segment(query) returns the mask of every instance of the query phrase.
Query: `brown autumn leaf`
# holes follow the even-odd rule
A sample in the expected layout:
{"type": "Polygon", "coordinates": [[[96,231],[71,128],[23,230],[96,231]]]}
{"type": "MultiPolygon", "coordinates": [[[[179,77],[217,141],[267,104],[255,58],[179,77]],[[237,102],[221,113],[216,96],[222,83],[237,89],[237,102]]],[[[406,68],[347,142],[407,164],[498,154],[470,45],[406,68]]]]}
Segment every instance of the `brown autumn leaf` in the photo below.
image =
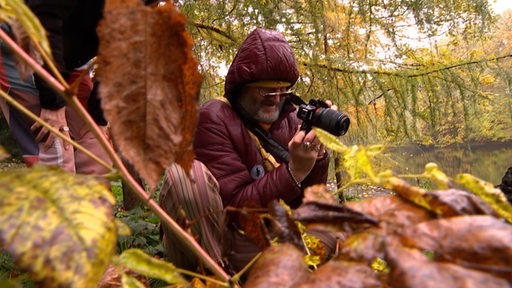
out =
{"type": "Polygon", "coordinates": [[[193,158],[192,141],[196,123],[198,100],[201,78],[198,68],[198,63],[192,53],[193,41],[185,29],[186,17],[170,2],[155,8],[145,7],[140,0],[106,0],[104,16],[97,29],[100,40],[98,55],[98,65],[97,76],[100,82],[100,93],[105,114],[110,123],[113,138],[122,155],[128,159],[147,183],[153,189],[168,165],[173,162],[180,164],[187,172],[190,168],[193,158]]]}
{"type": "Polygon", "coordinates": [[[323,184],[319,185],[314,185],[307,187],[304,191],[303,203],[310,202],[321,202],[333,204],[337,204],[338,202],[334,196],[333,193],[328,190],[326,185],[323,184]]]}
{"type": "Polygon", "coordinates": [[[293,220],[305,223],[321,223],[333,225],[338,225],[347,226],[344,224],[352,224],[360,226],[365,224],[372,225],[377,225],[378,221],[371,217],[353,209],[345,205],[331,204],[324,202],[308,202],[301,205],[293,211],[292,216],[293,220]]]}
{"type": "Polygon", "coordinates": [[[445,263],[432,261],[420,251],[416,249],[407,248],[393,241],[387,246],[386,261],[390,268],[390,273],[388,279],[388,284],[392,287],[426,288],[451,287],[510,287],[506,280],[480,271],[469,269],[450,263],[445,263]]]}
{"type": "Polygon", "coordinates": [[[433,252],[437,260],[442,261],[448,261],[463,266],[483,271],[506,278],[512,282],[512,226],[503,220],[490,216],[459,216],[450,218],[427,221],[408,228],[403,231],[400,239],[404,245],[422,250],[428,250],[433,252]]]}
{"type": "Polygon", "coordinates": [[[373,227],[348,236],[339,248],[339,255],[340,259],[370,264],[377,258],[383,258],[385,251],[384,249],[386,241],[392,236],[388,235],[386,230],[381,227],[373,227]]]}
{"type": "Polygon", "coordinates": [[[399,229],[432,219],[435,215],[427,210],[399,196],[390,195],[388,196],[384,196],[357,201],[351,201],[346,203],[346,206],[374,218],[378,219],[381,226],[391,229],[399,229]]]}
{"type": "Polygon", "coordinates": [[[300,231],[296,223],[292,220],[285,207],[276,200],[274,200],[269,203],[268,208],[270,216],[270,221],[273,233],[276,233],[277,241],[282,243],[283,242],[290,243],[299,249],[304,253],[306,253],[306,249],[303,242],[300,231]]]}
{"type": "Polygon", "coordinates": [[[373,287],[378,288],[383,287],[383,285],[379,279],[379,275],[369,266],[361,263],[345,261],[332,260],[307,275],[304,280],[294,286],[294,288],[323,287],[336,287],[367,288],[373,287]]]}
{"type": "Polygon", "coordinates": [[[270,246],[271,239],[270,239],[268,234],[268,230],[261,216],[263,210],[256,203],[250,202],[246,202],[243,208],[239,209],[232,210],[228,209],[227,211],[232,213],[231,217],[234,217],[231,219],[238,219],[240,227],[244,232],[245,236],[257,245],[262,250],[270,246]]]}
{"type": "Polygon", "coordinates": [[[300,283],[301,279],[308,273],[307,266],[303,259],[304,254],[297,248],[293,244],[285,243],[277,246],[272,246],[263,251],[261,256],[256,262],[249,273],[247,281],[244,286],[246,288],[260,287],[264,288],[271,287],[294,287],[294,283],[300,283]]]}
{"type": "MultiPolygon", "coordinates": [[[[434,214],[423,208],[418,206],[411,202],[404,199],[399,196],[390,195],[367,199],[360,201],[354,201],[348,202],[345,206],[370,216],[379,220],[379,225],[365,230],[358,230],[357,232],[349,234],[340,246],[339,255],[344,259],[360,262],[370,263],[377,257],[384,257],[386,241],[400,231],[406,227],[432,219],[434,214]]],[[[348,232],[353,229],[347,229],[348,232]]]]}
{"type": "Polygon", "coordinates": [[[450,189],[446,190],[439,190],[427,192],[425,196],[429,204],[435,211],[439,211],[444,218],[462,215],[491,215],[496,217],[500,217],[499,215],[492,207],[479,197],[474,194],[465,191],[454,189],[450,189]]]}

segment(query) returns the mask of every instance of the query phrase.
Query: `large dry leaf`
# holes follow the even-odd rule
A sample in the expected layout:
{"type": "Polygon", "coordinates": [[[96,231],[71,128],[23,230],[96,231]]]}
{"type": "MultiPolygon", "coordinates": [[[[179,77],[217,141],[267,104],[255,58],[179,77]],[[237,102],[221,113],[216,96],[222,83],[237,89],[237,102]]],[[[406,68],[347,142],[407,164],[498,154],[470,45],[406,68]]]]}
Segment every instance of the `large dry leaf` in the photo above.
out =
{"type": "Polygon", "coordinates": [[[432,219],[434,214],[425,209],[414,204],[398,196],[391,195],[367,199],[360,201],[355,201],[347,202],[346,206],[374,218],[378,219],[380,223],[380,226],[386,227],[386,229],[398,229],[432,219]]]}
{"type": "Polygon", "coordinates": [[[427,210],[397,196],[383,196],[359,201],[348,202],[346,206],[379,220],[379,226],[364,230],[359,231],[350,235],[342,244],[339,252],[340,258],[358,262],[371,263],[375,258],[384,257],[385,249],[385,244],[388,239],[406,227],[432,219],[433,214],[427,210]]]}
{"type": "Polygon", "coordinates": [[[447,287],[454,288],[458,287],[465,288],[496,287],[494,288],[505,287],[510,287],[506,280],[486,273],[466,268],[450,263],[438,263],[431,260],[420,251],[415,249],[406,248],[397,243],[393,242],[388,246],[387,256],[386,260],[391,269],[388,283],[391,287],[426,288],[431,288],[447,287]]]}
{"type": "Polygon", "coordinates": [[[197,109],[201,76],[198,71],[198,63],[192,53],[193,41],[185,29],[186,17],[178,11],[171,2],[156,8],[145,7],[140,0],[107,0],[104,12],[104,18],[97,29],[100,39],[97,76],[101,83],[100,90],[104,112],[111,125],[113,138],[121,153],[128,159],[151,188],[155,187],[165,168],[172,162],[177,162],[188,172],[193,159],[192,142],[197,118],[197,109]]]}
{"type": "Polygon", "coordinates": [[[310,202],[320,202],[332,204],[337,204],[338,202],[331,191],[328,190],[326,185],[322,184],[318,184],[320,185],[314,185],[307,187],[304,191],[303,203],[310,202]]]}
{"type": "Polygon", "coordinates": [[[113,205],[115,200],[108,189],[92,177],[68,174],[57,168],[34,167],[8,171],[0,173],[0,241],[4,249],[14,256],[19,267],[28,271],[40,287],[94,287],[105,270],[116,247],[116,229],[113,214],[113,205]]]}
{"type": "Polygon", "coordinates": [[[444,218],[462,215],[491,215],[496,217],[500,217],[498,213],[488,204],[482,199],[475,195],[465,191],[454,189],[447,190],[439,190],[427,192],[425,197],[429,203],[436,211],[440,211],[444,218]]]}
{"type": "Polygon", "coordinates": [[[268,230],[265,223],[261,216],[261,209],[258,204],[250,202],[245,202],[243,208],[230,211],[231,210],[226,210],[229,212],[234,213],[232,217],[235,219],[235,214],[238,215],[238,220],[240,224],[240,228],[244,231],[245,236],[250,239],[253,243],[257,244],[262,251],[271,245],[271,240],[268,234],[268,230]]]}
{"type": "Polygon", "coordinates": [[[384,257],[385,249],[385,244],[391,236],[387,234],[387,231],[381,227],[374,227],[361,232],[359,232],[349,236],[339,247],[339,259],[341,259],[369,264],[373,262],[375,258],[380,258],[384,257]]]}
{"type": "Polygon", "coordinates": [[[285,243],[277,246],[272,246],[266,249],[250,271],[247,282],[245,283],[244,287],[259,287],[263,288],[272,287],[294,287],[294,283],[300,283],[302,277],[306,276],[308,272],[307,267],[303,259],[304,254],[292,244],[285,243]]]}
{"type": "Polygon", "coordinates": [[[305,253],[306,249],[303,242],[299,228],[295,222],[291,219],[287,209],[280,203],[276,200],[274,200],[269,203],[268,207],[270,216],[270,221],[272,229],[276,236],[278,242],[284,242],[292,244],[299,249],[305,253]]]}
{"type": "Polygon", "coordinates": [[[365,226],[365,224],[374,226],[378,224],[377,220],[371,217],[353,209],[345,205],[333,204],[322,202],[306,202],[293,211],[293,220],[308,223],[320,223],[339,226],[344,226],[344,228],[349,224],[359,226],[365,226]]]}
{"type": "Polygon", "coordinates": [[[372,268],[367,265],[355,262],[337,261],[330,261],[311,273],[302,281],[294,286],[294,288],[325,287],[339,287],[362,288],[368,288],[372,287],[376,288],[383,287],[382,283],[378,278],[379,276],[372,268]]]}
{"type": "Polygon", "coordinates": [[[404,245],[434,252],[436,258],[443,261],[447,261],[502,276],[507,278],[512,281],[512,226],[503,220],[490,216],[459,216],[446,219],[433,220],[422,223],[404,230],[400,239],[404,245]]]}

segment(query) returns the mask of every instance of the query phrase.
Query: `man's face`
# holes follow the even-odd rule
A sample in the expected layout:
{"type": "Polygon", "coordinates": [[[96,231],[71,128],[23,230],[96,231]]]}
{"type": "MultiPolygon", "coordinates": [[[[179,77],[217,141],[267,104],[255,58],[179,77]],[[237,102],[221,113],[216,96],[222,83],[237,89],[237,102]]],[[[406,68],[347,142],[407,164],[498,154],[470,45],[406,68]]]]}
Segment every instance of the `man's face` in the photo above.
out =
{"type": "Polygon", "coordinates": [[[252,118],[262,123],[271,124],[277,120],[279,116],[285,100],[286,96],[290,94],[292,91],[285,88],[273,88],[251,87],[245,87],[242,91],[239,101],[241,105],[249,114],[252,118]]]}

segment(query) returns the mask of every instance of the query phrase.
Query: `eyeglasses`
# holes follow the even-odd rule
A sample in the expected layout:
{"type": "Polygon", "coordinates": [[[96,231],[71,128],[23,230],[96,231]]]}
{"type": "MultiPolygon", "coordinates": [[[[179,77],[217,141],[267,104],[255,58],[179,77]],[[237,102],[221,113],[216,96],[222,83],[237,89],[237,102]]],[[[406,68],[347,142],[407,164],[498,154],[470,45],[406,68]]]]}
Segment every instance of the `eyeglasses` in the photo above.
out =
{"type": "Polygon", "coordinates": [[[284,91],[271,92],[267,92],[264,90],[260,88],[258,88],[258,93],[263,97],[281,96],[287,96],[293,93],[295,91],[292,89],[288,89],[284,91]]]}

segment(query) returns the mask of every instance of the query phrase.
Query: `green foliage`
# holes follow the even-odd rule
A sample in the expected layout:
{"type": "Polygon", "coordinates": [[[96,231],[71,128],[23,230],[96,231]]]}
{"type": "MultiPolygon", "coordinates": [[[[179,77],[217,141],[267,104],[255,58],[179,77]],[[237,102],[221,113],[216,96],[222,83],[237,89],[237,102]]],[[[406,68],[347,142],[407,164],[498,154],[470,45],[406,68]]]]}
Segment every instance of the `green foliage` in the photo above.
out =
{"type": "Polygon", "coordinates": [[[160,237],[159,226],[159,218],[154,215],[151,211],[144,207],[138,207],[129,211],[117,211],[116,218],[123,222],[129,228],[131,232],[129,235],[119,236],[118,243],[118,252],[120,253],[129,248],[137,248],[142,250],[151,255],[156,256],[154,255],[163,256],[164,251],[160,237]]]}

